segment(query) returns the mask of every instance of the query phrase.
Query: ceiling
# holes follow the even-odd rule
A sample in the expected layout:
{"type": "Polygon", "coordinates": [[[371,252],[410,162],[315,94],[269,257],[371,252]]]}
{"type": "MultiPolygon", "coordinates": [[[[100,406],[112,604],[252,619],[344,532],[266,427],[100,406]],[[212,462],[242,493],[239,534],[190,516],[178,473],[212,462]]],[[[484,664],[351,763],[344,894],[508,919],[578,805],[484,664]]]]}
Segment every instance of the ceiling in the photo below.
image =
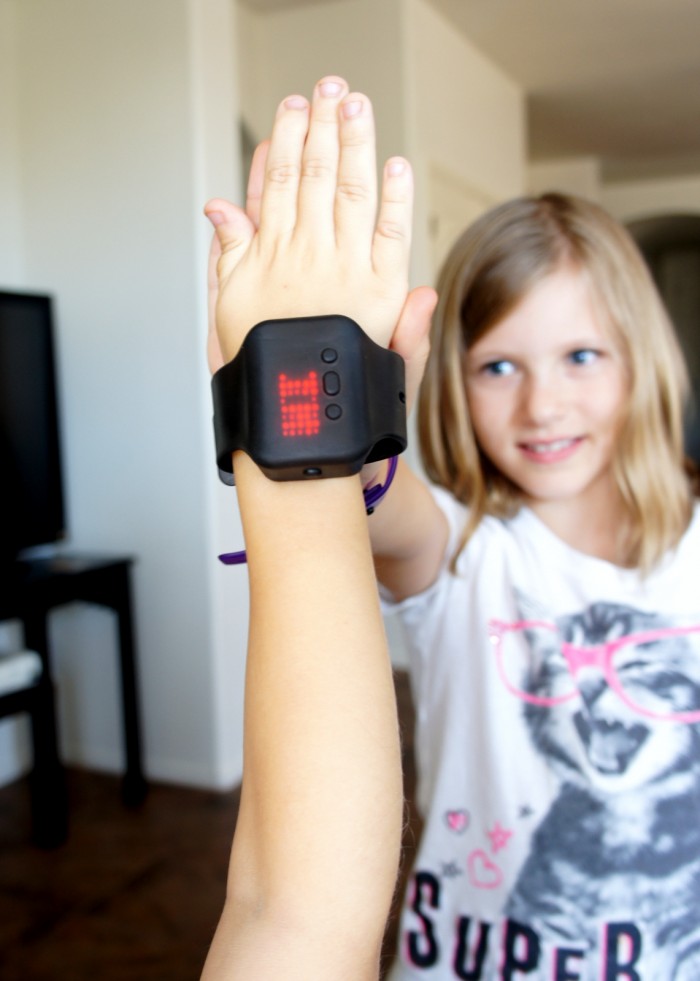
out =
{"type": "MultiPolygon", "coordinates": [[[[610,178],[700,171],[700,0],[427,0],[444,17],[525,90],[528,99],[530,156],[536,160],[577,155],[595,155],[601,159],[604,174],[610,178]]],[[[267,11],[311,3],[328,3],[334,0],[243,0],[250,8],[267,11]]]]}

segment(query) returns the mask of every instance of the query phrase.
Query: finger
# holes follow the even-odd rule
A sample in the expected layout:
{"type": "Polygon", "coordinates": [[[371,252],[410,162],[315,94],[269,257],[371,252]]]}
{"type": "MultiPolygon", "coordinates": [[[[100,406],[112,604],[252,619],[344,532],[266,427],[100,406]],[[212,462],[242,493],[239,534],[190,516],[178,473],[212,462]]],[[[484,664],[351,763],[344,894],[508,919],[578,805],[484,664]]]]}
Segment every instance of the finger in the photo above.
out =
{"type": "Polygon", "coordinates": [[[308,128],[309,112],[309,102],[301,96],[290,96],[279,105],[274,124],[265,166],[259,217],[260,232],[267,237],[291,234],[295,226],[297,217],[297,200],[301,170],[302,154],[308,128]]]}
{"type": "Polygon", "coordinates": [[[402,274],[407,274],[410,250],[413,197],[413,178],[410,166],[406,160],[400,157],[393,157],[384,166],[380,206],[372,246],[372,261],[375,272],[382,278],[389,278],[402,274]]]}
{"type": "Polygon", "coordinates": [[[208,289],[208,320],[207,343],[207,358],[209,370],[212,374],[225,364],[221,350],[216,329],[216,306],[219,294],[217,268],[221,250],[220,242],[215,232],[212,237],[209,254],[207,283],[208,289]]]}
{"type": "Polygon", "coordinates": [[[227,277],[240,260],[247,250],[255,234],[255,227],[245,212],[240,208],[223,199],[213,199],[205,205],[205,213],[213,225],[220,249],[217,267],[218,278],[227,277]]]}
{"type": "Polygon", "coordinates": [[[336,236],[338,243],[348,248],[359,248],[369,259],[377,206],[377,185],[374,118],[370,101],[364,95],[352,93],[340,105],[340,153],[335,204],[336,236]]]}
{"type": "Polygon", "coordinates": [[[329,76],[320,81],[315,87],[312,102],[309,129],[302,161],[302,176],[299,194],[299,209],[298,226],[302,234],[334,236],[334,205],[339,155],[339,124],[338,107],[342,98],[347,94],[347,84],[341,77],[329,76]]]}
{"type": "Polygon", "coordinates": [[[205,207],[205,213],[214,227],[214,234],[210,250],[208,266],[208,320],[207,355],[209,368],[213,372],[222,366],[226,359],[223,354],[218,334],[216,313],[222,278],[226,278],[242,258],[254,236],[255,230],[253,224],[243,211],[224,199],[212,199],[205,207]]]}
{"type": "Polygon", "coordinates": [[[406,389],[407,409],[409,413],[415,399],[422,379],[430,349],[429,337],[431,320],[438,299],[436,291],[429,287],[418,287],[408,294],[391,341],[390,348],[400,354],[404,359],[406,372],[406,389]]]}
{"type": "Polygon", "coordinates": [[[408,293],[396,327],[390,343],[390,349],[399,353],[406,362],[420,356],[425,350],[425,345],[429,335],[432,317],[437,303],[438,295],[432,287],[424,286],[415,288],[408,293]]]}
{"type": "Polygon", "coordinates": [[[256,147],[253,156],[247,185],[246,204],[246,213],[257,229],[260,222],[260,212],[264,181],[265,167],[270,144],[270,140],[265,140],[256,147]]]}
{"type": "Polygon", "coordinates": [[[216,232],[217,224],[221,224],[231,220],[238,209],[229,202],[223,199],[213,199],[205,205],[205,213],[211,222],[214,228],[209,254],[207,279],[208,305],[207,356],[209,370],[213,373],[221,367],[224,363],[216,327],[216,310],[219,292],[218,265],[222,250],[220,239],[216,232]]]}

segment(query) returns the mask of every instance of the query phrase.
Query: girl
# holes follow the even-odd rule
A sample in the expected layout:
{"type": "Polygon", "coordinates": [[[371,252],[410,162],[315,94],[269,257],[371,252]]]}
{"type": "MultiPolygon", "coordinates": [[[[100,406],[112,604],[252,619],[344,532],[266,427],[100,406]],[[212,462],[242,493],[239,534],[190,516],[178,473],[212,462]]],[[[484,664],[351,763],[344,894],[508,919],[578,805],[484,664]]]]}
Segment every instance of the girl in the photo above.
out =
{"type": "Polygon", "coordinates": [[[370,522],[379,579],[406,627],[417,710],[418,802],[426,827],[406,895],[394,979],[697,979],[700,975],[700,596],[697,585],[700,524],[683,458],[681,412],[687,379],[674,334],[637,250],[624,230],[599,208],[582,200],[552,194],[509,202],[481,218],[455,245],[441,273],[430,355],[418,405],[421,449],[431,489],[401,463],[395,484],[370,522]]]}
{"type": "MultiPolygon", "coordinates": [[[[244,453],[234,453],[236,482],[249,559],[251,608],[246,688],[244,772],[241,805],[232,849],[226,902],[203,975],[206,981],[284,979],[291,981],[376,981],[383,931],[394,888],[401,834],[402,808],[400,760],[394,693],[375,583],[360,478],[278,483],[268,480],[244,453]]],[[[312,101],[290,95],[279,107],[270,141],[256,152],[245,211],[217,198],[205,207],[216,230],[209,278],[215,312],[209,344],[210,367],[214,370],[236,354],[249,329],[262,320],[339,313],[358,319],[377,340],[426,330],[435,297],[431,289],[407,295],[412,181],[408,162],[394,157],[385,167],[377,218],[372,110],[366,96],[350,93],[344,80],[330,76],[317,84],[312,101]]]]}

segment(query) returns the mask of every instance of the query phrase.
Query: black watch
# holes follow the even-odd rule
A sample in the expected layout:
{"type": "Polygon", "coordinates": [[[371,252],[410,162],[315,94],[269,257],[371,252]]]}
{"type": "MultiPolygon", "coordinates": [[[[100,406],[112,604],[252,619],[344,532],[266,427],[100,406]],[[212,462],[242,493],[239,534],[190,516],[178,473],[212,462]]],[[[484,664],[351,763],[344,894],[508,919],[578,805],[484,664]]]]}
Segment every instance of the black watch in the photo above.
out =
{"type": "Polygon", "coordinates": [[[341,315],[263,321],[250,331],[236,357],[213,375],[214,426],[217,461],[221,480],[233,485],[233,450],[244,450],[268,477],[278,481],[347,476],[358,472],[364,464],[400,454],[407,446],[404,363],[401,356],[374,343],[352,319],[341,315]]]}

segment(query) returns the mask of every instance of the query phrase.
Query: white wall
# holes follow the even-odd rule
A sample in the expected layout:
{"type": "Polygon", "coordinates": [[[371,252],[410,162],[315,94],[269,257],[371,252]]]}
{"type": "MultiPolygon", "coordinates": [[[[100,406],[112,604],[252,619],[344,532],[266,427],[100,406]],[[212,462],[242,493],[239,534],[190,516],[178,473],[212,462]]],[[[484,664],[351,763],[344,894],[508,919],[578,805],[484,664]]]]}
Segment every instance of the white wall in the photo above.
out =
{"type": "Polygon", "coordinates": [[[431,227],[435,235],[436,220],[447,217],[440,205],[447,183],[460,189],[453,197],[453,206],[465,201],[464,224],[476,217],[473,210],[481,200],[481,209],[523,192],[525,182],[526,124],[524,96],[519,87],[463,37],[424,0],[404,0],[402,87],[407,128],[407,150],[416,171],[416,234],[414,261],[415,279],[422,282],[431,281],[435,271],[436,252],[431,241],[431,227]]]}
{"type": "MultiPolygon", "coordinates": [[[[204,274],[209,233],[200,211],[206,196],[238,192],[230,0],[31,0],[3,0],[1,26],[16,18],[14,83],[0,95],[1,118],[17,118],[15,145],[0,155],[0,165],[11,181],[0,194],[0,210],[21,201],[21,218],[0,226],[0,283],[50,291],[56,298],[69,526],[73,548],[135,555],[134,590],[147,771],[152,776],[206,785],[232,784],[241,771],[241,685],[247,614],[244,575],[223,579],[214,554],[236,545],[235,499],[217,487],[211,445],[208,381],[204,363],[204,274]]],[[[66,759],[111,769],[122,766],[112,617],[104,611],[77,607],[56,613],[52,626],[66,759]]],[[[0,61],[4,75],[12,74],[10,58],[0,61]]]]}
{"type": "Polygon", "coordinates": [[[546,161],[530,164],[528,168],[528,193],[541,194],[550,191],[557,191],[584,197],[591,201],[600,202],[602,191],[602,183],[600,161],[595,157],[589,156],[546,161]]]}
{"type": "Polygon", "coordinates": [[[16,3],[3,0],[0,4],[0,265],[6,282],[19,285],[22,281],[24,270],[24,238],[22,233],[20,187],[20,160],[17,79],[17,12],[16,3]]]}
{"type": "Polygon", "coordinates": [[[682,176],[610,183],[603,186],[601,202],[615,217],[622,221],[627,221],[660,215],[677,214],[700,214],[700,175],[682,176]]]}
{"type": "Polygon", "coordinates": [[[347,79],[352,88],[371,94],[377,125],[379,159],[383,160],[392,155],[405,153],[405,132],[400,91],[401,59],[400,13],[403,0],[337,0],[323,5],[309,5],[257,15],[242,6],[239,13],[243,43],[239,49],[239,79],[242,115],[257,141],[267,136],[276,107],[284,95],[294,92],[310,95],[314,84],[326,74],[338,74],[347,79]]]}
{"type": "Polygon", "coordinates": [[[599,203],[620,221],[625,222],[641,218],[673,214],[700,214],[700,174],[613,181],[605,180],[599,160],[593,156],[549,161],[531,164],[528,168],[528,192],[536,194],[550,189],[581,195],[599,203]]]}
{"type": "MultiPolygon", "coordinates": [[[[206,475],[206,561],[208,577],[211,670],[208,674],[213,739],[210,786],[227,787],[239,782],[242,774],[243,748],[243,696],[248,619],[247,571],[223,566],[213,556],[244,547],[234,490],[219,482],[213,461],[212,411],[209,375],[200,361],[200,398],[204,437],[200,440],[201,472],[206,475]]],[[[246,43],[244,29],[238,21],[239,6],[231,0],[189,0],[191,33],[192,110],[194,159],[194,217],[197,264],[195,271],[200,330],[197,348],[202,352],[206,328],[206,263],[212,234],[208,224],[200,219],[202,203],[217,195],[241,201],[244,183],[239,140],[240,105],[235,71],[239,48],[246,43]]]]}

